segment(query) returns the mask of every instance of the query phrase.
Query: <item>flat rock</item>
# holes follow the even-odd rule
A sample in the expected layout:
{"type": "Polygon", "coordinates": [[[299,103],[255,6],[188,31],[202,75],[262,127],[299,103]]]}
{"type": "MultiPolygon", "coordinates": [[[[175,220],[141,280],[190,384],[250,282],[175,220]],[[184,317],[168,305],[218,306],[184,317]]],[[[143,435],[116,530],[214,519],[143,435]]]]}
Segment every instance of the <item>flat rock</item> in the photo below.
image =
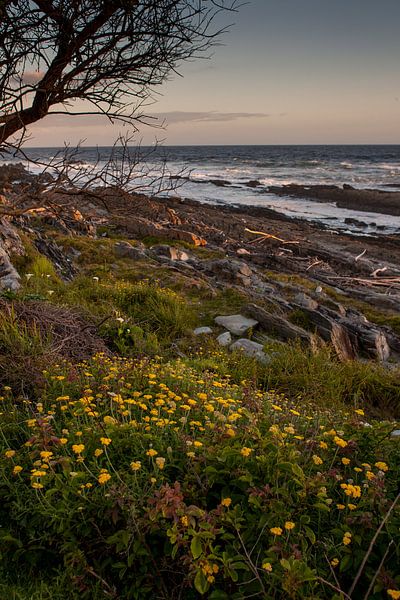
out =
{"type": "Polygon", "coordinates": [[[244,355],[250,357],[254,357],[265,363],[269,362],[270,358],[267,356],[263,350],[263,345],[253,341],[244,338],[236,341],[230,347],[231,350],[237,350],[243,352],[244,355]]]}
{"type": "Polygon", "coordinates": [[[158,245],[151,248],[151,252],[157,256],[166,258],[172,261],[188,261],[190,257],[187,253],[178,248],[173,247],[168,245],[158,245]]]}
{"type": "Polygon", "coordinates": [[[249,329],[254,328],[259,322],[253,319],[247,318],[239,314],[240,315],[219,316],[215,318],[215,323],[223,327],[233,334],[237,336],[241,336],[246,333],[249,329]]]}
{"type": "Polygon", "coordinates": [[[11,291],[17,291],[21,286],[20,280],[21,280],[20,276],[12,264],[5,250],[0,246],[0,290],[11,291]]]}
{"type": "Polygon", "coordinates": [[[123,241],[115,242],[114,250],[116,255],[121,258],[129,258],[135,260],[146,258],[146,254],[145,251],[144,246],[134,246],[128,242],[123,241]]]}
{"type": "Polygon", "coordinates": [[[229,346],[232,342],[232,337],[230,332],[228,331],[226,332],[221,334],[217,337],[217,341],[219,345],[224,347],[229,346]]]}
{"type": "Polygon", "coordinates": [[[303,307],[308,308],[312,310],[317,310],[319,306],[319,304],[309,296],[302,292],[297,294],[294,298],[294,301],[299,305],[303,307]]]}
{"type": "Polygon", "coordinates": [[[194,335],[198,336],[199,335],[205,335],[212,334],[213,332],[212,328],[208,327],[209,326],[205,326],[203,327],[199,327],[197,328],[193,331],[194,335]]]}
{"type": "Polygon", "coordinates": [[[399,429],[392,431],[390,435],[390,438],[395,439],[399,439],[400,441],[400,429],[399,429]]]}

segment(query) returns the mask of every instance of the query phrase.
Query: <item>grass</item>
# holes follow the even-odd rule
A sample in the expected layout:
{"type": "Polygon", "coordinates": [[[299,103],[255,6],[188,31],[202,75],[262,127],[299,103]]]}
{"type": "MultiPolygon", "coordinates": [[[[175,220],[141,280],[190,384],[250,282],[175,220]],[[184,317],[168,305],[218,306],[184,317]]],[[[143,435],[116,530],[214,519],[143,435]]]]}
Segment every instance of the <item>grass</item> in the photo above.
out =
{"type": "MultiPolygon", "coordinates": [[[[400,445],[389,436],[400,416],[400,373],[371,362],[339,362],[327,345],[313,351],[299,344],[283,344],[259,337],[271,361],[266,365],[219,347],[213,339],[193,337],[191,330],[199,324],[212,324],[215,315],[241,312],[249,298],[233,288],[217,289],[189,287],[189,279],[162,266],[154,272],[150,263],[116,259],[113,239],[64,238],[56,234],[58,242],[79,250],[80,274],[70,283],[61,282],[51,264],[31,247],[20,263],[24,286],[16,296],[20,301],[34,296],[58,305],[78,308],[92,315],[114,355],[101,354],[83,362],[70,363],[48,355],[51,338],[16,319],[12,310],[0,312],[0,596],[18,600],[104,599],[145,600],[156,597],[162,600],[244,600],[250,597],[283,600],[341,600],[355,583],[353,598],[365,598],[370,582],[369,600],[400,597],[398,472],[400,467],[400,445]],[[361,579],[356,575],[364,561],[361,579]],[[386,515],[385,527],[376,535],[386,515]]],[[[302,310],[291,314],[291,321],[306,327],[302,310]]],[[[274,273],[276,279],[289,283],[300,279],[274,273]]]]}

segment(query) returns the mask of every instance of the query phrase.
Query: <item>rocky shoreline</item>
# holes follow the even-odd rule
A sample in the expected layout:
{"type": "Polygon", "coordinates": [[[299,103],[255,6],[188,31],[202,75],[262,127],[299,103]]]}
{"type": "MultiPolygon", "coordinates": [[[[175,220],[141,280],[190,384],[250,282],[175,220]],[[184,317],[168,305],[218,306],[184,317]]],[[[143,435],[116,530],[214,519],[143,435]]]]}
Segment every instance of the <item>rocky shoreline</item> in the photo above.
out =
{"type": "Polygon", "coordinates": [[[280,186],[268,186],[268,192],[278,196],[285,196],[325,203],[335,203],[338,208],[349,209],[362,212],[369,212],[396,216],[400,216],[400,191],[388,191],[369,189],[358,189],[346,184],[342,187],[331,185],[318,185],[308,186],[293,184],[280,186]]]}
{"type": "MultiPolygon", "coordinates": [[[[341,358],[369,357],[383,361],[400,361],[400,337],[392,327],[400,310],[400,236],[395,235],[359,237],[330,230],[314,223],[293,219],[267,208],[217,206],[179,198],[151,198],[114,189],[99,189],[84,193],[57,193],[50,204],[20,206],[17,213],[4,214],[0,221],[0,288],[17,291],[20,286],[20,278],[13,264],[14,256],[24,254],[23,236],[28,236],[38,251],[49,259],[63,279],[70,280],[79,273],[78,255],[59,242],[60,237],[116,240],[112,250],[115,260],[126,260],[152,270],[156,278],[159,269],[179,278],[187,288],[205,288],[212,294],[219,290],[235,290],[243,296],[245,316],[253,318],[261,325],[262,331],[282,341],[297,339],[308,344],[314,343],[313,332],[325,343],[332,343],[341,358]]],[[[17,197],[21,184],[19,180],[8,182],[3,191],[10,197],[17,197]]],[[[7,196],[3,196],[1,205],[7,213],[7,196]]]]}

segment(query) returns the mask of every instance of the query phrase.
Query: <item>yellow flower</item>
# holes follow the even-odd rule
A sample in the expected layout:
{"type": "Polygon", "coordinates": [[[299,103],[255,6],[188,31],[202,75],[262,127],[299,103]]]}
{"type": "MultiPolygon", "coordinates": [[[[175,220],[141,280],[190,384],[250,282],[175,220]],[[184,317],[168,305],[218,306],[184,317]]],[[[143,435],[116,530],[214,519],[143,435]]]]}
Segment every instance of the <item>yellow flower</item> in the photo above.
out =
{"type": "Polygon", "coordinates": [[[23,470],[23,467],[18,465],[14,466],[13,470],[13,474],[15,474],[15,475],[19,473],[23,470]]]}
{"type": "Polygon", "coordinates": [[[343,504],[338,504],[336,505],[338,510],[343,510],[345,509],[345,505],[343,504]]]}
{"type": "Polygon", "coordinates": [[[94,453],[95,457],[98,457],[102,455],[103,454],[103,450],[99,448],[98,448],[96,449],[95,449],[94,453]]]}
{"type": "Polygon", "coordinates": [[[251,454],[253,450],[252,449],[247,447],[243,447],[240,452],[243,457],[247,457],[251,454]]]}
{"type": "Polygon", "coordinates": [[[381,462],[379,461],[375,463],[375,467],[376,467],[380,470],[385,472],[389,469],[387,464],[385,462],[381,462]]]}
{"type": "Polygon", "coordinates": [[[341,461],[343,465],[349,465],[351,461],[349,460],[351,459],[346,458],[342,458],[341,461]]]}
{"type": "Polygon", "coordinates": [[[157,457],[155,460],[157,466],[160,470],[164,469],[166,459],[162,457],[157,457]]]}
{"type": "Polygon", "coordinates": [[[388,589],[387,592],[388,596],[394,600],[399,600],[400,598],[400,590],[388,589]]]}
{"type": "Polygon", "coordinates": [[[203,445],[203,443],[198,441],[194,441],[193,445],[196,447],[202,447],[203,445]]]}
{"type": "Polygon", "coordinates": [[[150,449],[146,452],[147,456],[152,457],[156,456],[158,453],[157,451],[153,449],[150,449]]]}
{"type": "Polygon", "coordinates": [[[349,532],[345,532],[344,536],[342,541],[344,545],[348,545],[351,544],[352,540],[352,534],[349,532]]]}
{"type": "Polygon", "coordinates": [[[181,520],[182,525],[185,525],[183,526],[188,527],[189,523],[189,519],[188,518],[185,514],[184,516],[182,516],[180,520],[181,520]]]}
{"type": "Polygon", "coordinates": [[[365,414],[363,410],[361,409],[357,409],[356,408],[355,413],[361,416],[364,416],[365,414]]]}
{"type": "Polygon", "coordinates": [[[319,465],[323,464],[323,460],[318,456],[313,454],[312,459],[315,465],[319,465]]]}
{"type": "Polygon", "coordinates": [[[338,558],[335,558],[331,560],[330,564],[335,568],[339,563],[339,562],[338,558]]]}
{"type": "Polygon", "coordinates": [[[44,460],[46,460],[52,457],[53,456],[53,452],[49,451],[41,451],[40,453],[40,457],[44,460]]]}
{"type": "Polygon", "coordinates": [[[105,483],[111,479],[111,475],[107,472],[104,472],[100,474],[98,478],[98,482],[100,485],[104,485],[105,483]]]}
{"type": "Polygon", "coordinates": [[[286,530],[291,530],[295,528],[295,523],[290,521],[286,521],[284,526],[286,530]]]}
{"type": "Polygon", "coordinates": [[[233,500],[229,497],[225,497],[221,502],[221,505],[227,507],[229,507],[231,505],[232,501],[233,500]]]}
{"type": "Polygon", "coordinates": [[[333,439],[333,440],[338,446],[343,448],[347,446],[348,444],[347,442],[338,436],[335,435],[333,439]]]}
{"type": "Polygon", "coordinates": [[[60,438],[59,440],[62,445],[63,445],[67,444],[68,440],[67,438],[60,438]]]}
{"type": "Polygon", "coordinates": [[[272,566],[270,562],[264,562],[262,565],[262,569],[268,572],[271,572],[272,570],[272,566]]]}
{"type": "Polygon", "coordinates": [[[373,480],[374,478],[375,480],[375,474],[371,471],[366,471],[366,476],[369,481],[373,480]]]}
{"type": "Polygon", "coordinates": [[[351,503],[350,502],[347,506],[349,510],[355,510],[357,509],[357,505],[351,503]]]}
{"type": "Polygon", "coordinates": [[[113,425],[117,422],[116,421],[113,417],[107,415],[103,418],[103,422],[107,425],[113,425]]]}
{"type": "Polygon", "coordinates": [[[106,445],[104,446],[109,446],[107,445],[111,444],[112,440],[110,438],[102,437],[100,439],[101,444],[106,445]]]}
{"type": "Polygon", "coordinates": [[[5,453],[5,457],[8,458],[13,458],[15,456],[16,452],[15,450],[7,450],[5,453]]]}
{"type": "Polygon", "coordinates": [[[42,489],[44,487],[43,484],[36,482],[32,482],[31,485],[32,488],[37,489],[42,489]]]}
{"type": "Polygon", "coordinates": [[[131,466],[132,471],[136,471],[140,470],[141,466],[141,461],[134,461],[130,463],[130,468],[131,466]]]}
{"type": "Polygon", "coordinates": [[[76,454],[81,454],[85,448],[85,445],[83,444],[76,444],[72,445],[72,451],[76,454]]]}
{"type": "Polygon", "coordinates": [[[274,528],[270,528],[270,531],[273,535],[278,536],[282,535],[283,531],[282,528],[278,527],[272,527],[274,528]]]}
{"type": "Polygon", "coordinates": [[[320,441],[319,446],[322,449],[326,449],[328,448],[328,444],[326,442],[322,441],[320,441]]]}

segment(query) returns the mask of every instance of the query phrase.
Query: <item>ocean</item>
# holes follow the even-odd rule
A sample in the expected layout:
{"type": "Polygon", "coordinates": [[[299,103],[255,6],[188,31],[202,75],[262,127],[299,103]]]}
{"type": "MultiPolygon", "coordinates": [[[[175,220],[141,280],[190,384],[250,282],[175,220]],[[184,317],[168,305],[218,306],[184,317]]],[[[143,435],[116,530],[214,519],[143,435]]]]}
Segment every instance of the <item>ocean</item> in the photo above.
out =
{"type": "MultiPolygon", "coordinates": [[[[349,225],[344,222],[345,218],[360,219],[369,224],[368,232],[385,225],[385,232],[400,231],[400,217],[390,216],[337,208],[333,203],[322,203],[287,197],[276,196],[268,191],[268,186],[294,183],[303,185],[332,184],[340,186],[349,184],[357,188],[364,188],[400,191],[400,145],[333,145],[258,146],[163,146],[155,149],[142,147],[138,153],[148,162],[145,168],[138,167],[137,177],[133,180],[132,187],[136,187],[157,176],[166,165],[167,172],[177,178],[168,181],[178,185],[176,189],[160,192],[215,204],[232,205],[265,206],[295,217],[322,222],[337,229],[348,229],[349,225]],[[254,181],[258,184],[252,187],[254,181]]],[[[87,169],[90,174],[110,157],[111,147],[96,148],[83,147],[74,159],[78,168],[87,169]]],[[[31,148],[26,150],[28,156],[34,159],[47,160],[56,155],[58,148],[31,148]]]]}

